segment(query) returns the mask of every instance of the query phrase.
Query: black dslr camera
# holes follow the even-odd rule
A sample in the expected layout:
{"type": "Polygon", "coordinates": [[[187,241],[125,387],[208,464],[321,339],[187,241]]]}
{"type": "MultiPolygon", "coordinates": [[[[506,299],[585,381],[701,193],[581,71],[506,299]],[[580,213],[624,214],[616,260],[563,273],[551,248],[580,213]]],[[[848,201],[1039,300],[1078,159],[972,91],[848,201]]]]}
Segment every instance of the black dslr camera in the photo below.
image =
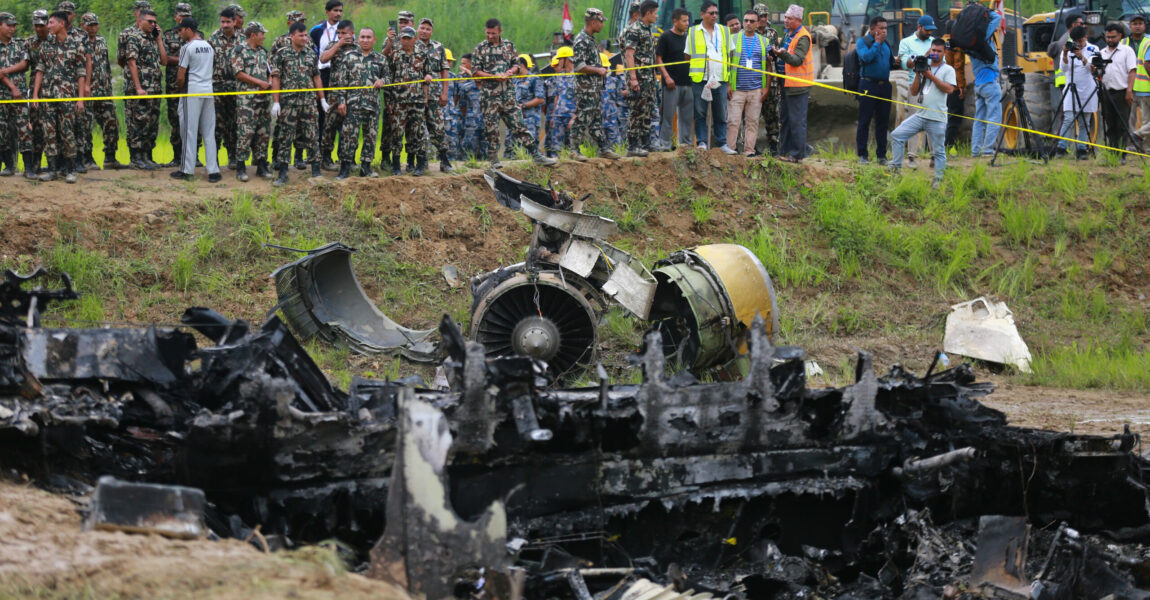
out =
{"type": "Polygon", "coordinates": [[[1112,59],[1104,59],[1099,55],[1097,54],[1092,57],[1091,66],[1094,76],[1100,78],[1104,76],[1108,65],[1112,63],[1112,59]]]}
{"type": "Polygon", "coordinates": [[[924,56],[915,56],[913,66],[914,72],[918,73],[925,72],[929,70],[929,61],[928,57],[924,56]]]}
{"type": "Polygon", "coordinates": [[[1065,44],[1066,50],[1070,52],[1075,52],[1081,47],[1074,41],[1068,39],[1065,44]]]}
{"type": "Polygon", "coordinates": [[[1009,83],[1013,86],[1020,86],[1025,84],[1025,75],[1023,72],[1022,67],[1016,66],[1007,66],[1002,68],[1002,71],[1006,74],[1009,83]]]}

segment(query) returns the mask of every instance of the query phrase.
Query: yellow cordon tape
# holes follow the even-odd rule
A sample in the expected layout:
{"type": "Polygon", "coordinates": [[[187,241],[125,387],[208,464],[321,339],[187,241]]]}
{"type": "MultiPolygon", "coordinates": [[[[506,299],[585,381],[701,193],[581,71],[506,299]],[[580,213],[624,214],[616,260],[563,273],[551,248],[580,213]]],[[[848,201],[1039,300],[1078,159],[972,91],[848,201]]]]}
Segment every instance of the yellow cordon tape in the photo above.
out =
{"type": "MultiPolygon", "coordinates": [[[[911,108],[930,111],[946,115],[1031,134],[1146,158],[1150,158],[1150,154],[1112,147],[1088,141],[1082,141],[1028,128],[989,121],[970,116],[956,114],[929,108],[895,99],[875,98],[865,93],[778,73],[751,68],[721,60],[707,58],[706,60],[738,69],[747,70],[786,80],[793,79],[808,85],[862,97],[872,98],[911,108]]],[[[305,93],[375,89],[373,85],[372,86],[337,87],[282,90],[252,90],[232,92],[194,93],[94,97],[37,99],[0,100],[0,105],[19,103],[63,102],[131,100],[136,101],[181,98],[273,94],[305,93]]],[[[485,77],[433,78],[430,83],[473,80],[477,81],[504,79],[501,77],[485,77]]],[[[540,73],[534,74],[509,76],[507,79],[585,75],[581,73],[540,73]]],[[[630,71],[685,64],[691,61],[686,60],[676,62],[617,69],[624,71],[630,71]]],[[[429,83],[425,80],[384,84],[381,88],[429,83]]]]}

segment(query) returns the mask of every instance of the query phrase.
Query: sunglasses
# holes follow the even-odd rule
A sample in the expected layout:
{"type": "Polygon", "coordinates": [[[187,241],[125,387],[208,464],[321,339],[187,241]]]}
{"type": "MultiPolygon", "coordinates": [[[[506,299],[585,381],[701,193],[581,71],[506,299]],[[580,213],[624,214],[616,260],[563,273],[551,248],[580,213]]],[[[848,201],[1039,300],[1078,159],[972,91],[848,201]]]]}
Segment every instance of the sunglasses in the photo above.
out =
{"type": "Polygon", "coordinates": [[[717,15],[718,13],[718,11],[708,11],[704,14],[713,15],[717,15]]]}

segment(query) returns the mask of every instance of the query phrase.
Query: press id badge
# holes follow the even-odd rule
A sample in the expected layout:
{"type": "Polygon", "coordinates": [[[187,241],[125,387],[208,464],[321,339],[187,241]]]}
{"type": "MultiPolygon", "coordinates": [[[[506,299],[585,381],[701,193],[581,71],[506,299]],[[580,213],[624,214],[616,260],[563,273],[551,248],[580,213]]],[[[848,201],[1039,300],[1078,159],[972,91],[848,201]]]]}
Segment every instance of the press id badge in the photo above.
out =
{"type": "Polygon", "coordinates": [[[749,58],[748,57],[745,61],[745,68],[748,69],[753,69],[752,62],[753,61],[749,58]]]}

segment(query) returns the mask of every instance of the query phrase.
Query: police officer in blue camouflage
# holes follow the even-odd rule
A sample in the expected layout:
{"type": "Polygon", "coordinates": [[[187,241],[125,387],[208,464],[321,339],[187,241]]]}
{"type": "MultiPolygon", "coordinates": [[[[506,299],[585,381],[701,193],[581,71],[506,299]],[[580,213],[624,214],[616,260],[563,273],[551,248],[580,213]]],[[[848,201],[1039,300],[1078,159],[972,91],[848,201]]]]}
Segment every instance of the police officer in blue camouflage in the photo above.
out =
{"type": "MultiPolygon", "coordinates": [[[[610,147],[615,147],[624,143],[624,137],[626,130],[626,116],[624,112],[627,106],[625,81],[622,74],[621,65],[606,78],[603,94],[603,129],[606,142],[610,147]]],[[[609,55],[603,52],[604,61],[609,61],[609,55]]]]}
{"type": "MultiPolygon", "coordinates": [[[[460,139],[460,154],[481,157],[486,155],[486,141],[484,132],[485,128],[481,105],[481,100],[477,82],[472,79],[465,79],[457,83],[457,89],[463,132],[460,139]]],[[[460,74],[462,78],[469,78],[473,76],[472,54],[468,53],[461,56],[460,65],[460,74]]]]}
{"type": "Polygon", "coordinates": [[[548,77],[547,89],[548,101],[550,105],[548,115],[546,149],[548,157],[557,157],[561,148],[568,144],[570,128],[576,112],[575,77],[573,73],[572,48],[567,45],[559,48],[551,63],[556,73],[568,74],[548,77]]]}
{"type": "Polygon", "coordinates": [[[453,81],[449,82],[447,87],[448,93],[448,103],[444,110],[444,131],[449,155],[452,160],[462,160],[460,145],[462,134],[462,122],[459,104],[460,99],[458,90],[460,82],[456,81],[461,76],[453,70],[455,61],[451,49],[444,49],[449,76],[453,81]]]}
{"type": "MultiPolygon", "coordinates": [[[[533,138],[538,140],[543,123],[543,106],[546,96],[545,86],[541,77],[522,77],[515,80],[515,87],[516,101],[522,110],[524,123],[533,138]]],[[[504,159],[513,158],[516,145],[509,130],[504,143],[504,159]]],[[[524,73],[529,73],[534,66],[530,56],[526,54],[519,54],[518,61],[524,73]]]]}

